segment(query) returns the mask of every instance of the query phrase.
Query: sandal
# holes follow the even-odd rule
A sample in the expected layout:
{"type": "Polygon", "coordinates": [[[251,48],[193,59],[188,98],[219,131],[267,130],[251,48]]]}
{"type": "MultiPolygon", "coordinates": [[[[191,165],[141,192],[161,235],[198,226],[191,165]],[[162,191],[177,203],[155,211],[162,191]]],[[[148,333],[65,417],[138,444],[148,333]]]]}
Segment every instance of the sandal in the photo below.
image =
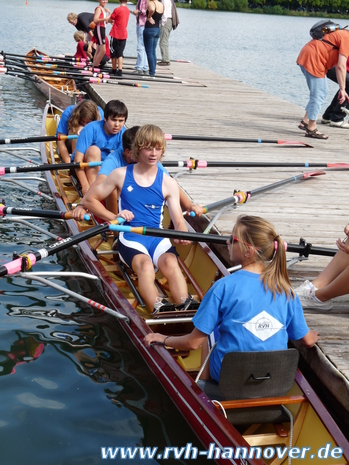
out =
{"type": "Polygon", "coordinates": [[[303,120],[301,120],[300,124],[298,126],[299,129],[304,130],[306,131],[308,128],[308,123],[307,123],[303,120]]]}
{"type": "Polygon", "coordinates": [[[306,129],[305,137],[310,137],[310,138],[326,140],[328,139],[328,137],[327,135],[320,132],[319,131],[316,127],[315,129],[311,131],[308,129],[306,129]]]}

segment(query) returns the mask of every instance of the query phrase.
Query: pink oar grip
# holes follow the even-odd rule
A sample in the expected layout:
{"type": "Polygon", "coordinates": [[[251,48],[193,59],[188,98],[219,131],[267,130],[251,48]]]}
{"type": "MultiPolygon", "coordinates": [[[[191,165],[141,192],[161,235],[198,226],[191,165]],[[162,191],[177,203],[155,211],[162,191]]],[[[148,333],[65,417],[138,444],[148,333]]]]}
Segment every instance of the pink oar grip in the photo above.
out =
{"type": "Polygon", "coordinates": [[[207,162],[202,160],[199,160],[196,165],[198,169],[199,168],[206,168],[207,166],[207,162]]]}
{"type": "Polygon", "coordinates": [[[4,215],[3,211],[5,207],[4,205],[0,205],[0,216],[3,216],[4,215]]]}
{"type": "MultiPolygon", "coordinates": [[[[22,265],[22,258],[18,258],[18,259],[4,265],[3,265],[7,270],[9,275],[17,273],[21,271],[22,265]]],[[[28,256],[32,266],[33,265],[36,263],[36,257],[35,255],[30,253],[28,256]]]]}
{"type": "Polygon", "coordinates": [[[172,140],[172,135],[170,134],[164,134],[165,138],[165,140],[172,140]]]}
{"type": "Polygon", "coordinates": [[[0,167],[0,176],[5,175],[5,167],[0,167]]]}

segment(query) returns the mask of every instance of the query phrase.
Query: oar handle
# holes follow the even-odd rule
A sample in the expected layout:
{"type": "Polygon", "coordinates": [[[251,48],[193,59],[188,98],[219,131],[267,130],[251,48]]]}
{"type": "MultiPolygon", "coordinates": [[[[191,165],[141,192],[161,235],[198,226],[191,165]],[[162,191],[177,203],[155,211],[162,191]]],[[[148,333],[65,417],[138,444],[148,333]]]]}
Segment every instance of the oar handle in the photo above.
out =
{"type": "Polygon", "coordinates": [[[26,260],[26,264],[25,269],[29,269],[36,263],[37,259],[38,259],[36,255],[32,253],[29,253],[29,254],[21,256],[21,257],[14,260],[0,267],[0,277],[7,275],[10,275],[24,271],[23,266],[23,262],[24,258],[26,260]]]}
{"type": "MultiPolygon", "coordinates": [[[[202,207],[202,211],[204,215],[205,214],[209,211],[219,208],[223,208],[224,206],[237,204],[244,203],[249,199],[249,193],[240,191],[235,193],[232,197],[215,202],[206,206],[202,207]]],[[[190,216],[195,217],[195,212],[190,212],[190,216]]]]}

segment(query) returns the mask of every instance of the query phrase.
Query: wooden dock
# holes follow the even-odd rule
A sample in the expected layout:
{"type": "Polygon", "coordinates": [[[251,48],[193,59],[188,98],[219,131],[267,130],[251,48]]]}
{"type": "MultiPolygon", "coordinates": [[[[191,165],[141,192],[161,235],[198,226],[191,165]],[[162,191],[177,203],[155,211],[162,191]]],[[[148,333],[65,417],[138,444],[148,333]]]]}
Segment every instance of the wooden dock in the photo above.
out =
{"type": "MultiPolygon", "coordinates": [[[[305,138],[298,125],[304,113],[304,109],[241,83],[224,77],[190,63],[173,62],[167,72],[158,68],[159,76],[178,77],[189,84],[180,84],[171,79],[164,83],[143,80],[127,81],[148,84],[149,88],[103,85],[90,86],[90,92],[94,100],[103,107],[110,99],[119,99],[125,102],[129,110],[128,127],[150,123],[160,126],[165,133],[176,135],[193,135],[259,139],[300,141],[311,144],[314,148],[258,143],[237,142],[233,143],[168,141],[164,160],[187,160],[191,158],[209,161],[258,161],[307,163],[311,162],[328,163],[349,162],[346,148],[349,136],[348,130],[319,125],[319,129],[327,133],[330,137],[327,141],[305,138]]],[[[245,204],[224,211],[215,224],[218,231],[225,235],[230,233],[238,214],[259,215],[272,222],[283,239],[290,243],[298,243],[301,236],[312,245],[336,248],[335,239],[344,237],[343,229],[348,222],[348,171],[327,171],[326,175],[295,182],[252,198],[245,204]]],[[[307,350],[297,345],[308,365],[324,385],[325,397],[329,392],[346,412],[341,421],[349,431],[349,350],[347,346],[347,339],[349,332],[349,295],[334,300],[333,310],[326,312],[304,309],[309,328],[319,330],[322,335],[317,347],[307,350]]],[[[178,183],[197,204],[205,205],[232,196],[234,190],[248,191],[315,169],[289,168],[209,168],[192,171],[169,168],[170,173],[186,172],[177,178],[178,183]]],[[[299,262],[290,269],[290,276],[295,287],[305,279],[313,279],[329,262],[330,258],[311,255],[308,260],[299,262]]],[[[133,60],[125,59],[124,71],[133,64],[133,60]]],[[[299,92],[308,93],[305,81],[299,92]]],[[[216,212],[207,214],[206,225],[216,212]]]]}

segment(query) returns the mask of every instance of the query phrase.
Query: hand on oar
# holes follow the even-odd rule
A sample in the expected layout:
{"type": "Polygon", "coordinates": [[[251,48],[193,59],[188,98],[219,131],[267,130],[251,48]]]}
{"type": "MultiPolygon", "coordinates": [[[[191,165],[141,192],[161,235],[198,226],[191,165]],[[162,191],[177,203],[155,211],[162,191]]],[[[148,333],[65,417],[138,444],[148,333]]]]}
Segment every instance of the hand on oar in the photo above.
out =
{"type": "Polygon", "coordinates": [[[25,167],[0,167],[0,176],[7,174],[29,172],[34,172],[53,171],[77,169],[80,169],[92,167],[101,166],[103,162],[99,162],[88,162],[72,163],[50,164],[41,165],[25,167]]]}
{"type": "Polygon", "coordinates": [[[96,226],[76,235],[62,240],[50,245],[48,249],[41,249],[36,252],[21,255],[17,257],[17,256],[10,262],[0,267],[0,277],[26,271],[30,269],[36,262],[42,259],[55,254],[72,246],[83,241],[91,238],[108,230],[113,223],[115,225],[124,222],[124,218],[116,218],[115,220],[96,226]]]}
{"type": "MultiPolygon", "coordinates": [[[[52,210],[40,210],[25,208],[24,209],[20,208],[10,207],[0,204],[0,216],[5,216],[6,214],[11,215],[22,215],[42,218],[55,219],[63,219],[65,220],[73,218],[73,211],[65,212],[65,213],[52,210]]],[[[84,214],[81,219],[82,220],[88,221],[91,219],[90,215],[84,214]]]]}
{"type": "MultiPolygon", "coordinates": [[[[244,203],[248,200],[249,196],[249,193],[240,191],[236,192],[235,192],[233,196],[223,200],[224,201],[219,201],[206,206],[200,207],[202,210],[201,214],[206,214],[207,212],[215,209],[219,207],[220,208],[227,205],[234,205],[244,203]],[[221,204],[224,203],[223,205],[221,204]]],[[[194,210],[189,213],[192,217],[196,216],[196,214],[194,210]]]]}
{"type": "Polygon", "coordinates": [[[183,140],[190,141],[223,142],[235,142],[258,143],[266,143],[283,145],[287,145],[303,147],[309,147],[313,148],[313,146],[303,142],[284,140],[251,139],[245,138],[234,138],[216,137],[193,135],[177,135],[165,134],[165,140],[183,140]]]}
{"type": "MultiPolygon", "coordinates": [[[[317,171],[311,172],[302,173],[298,175],[268,185],[246,192],[245,197],[243,204],[252,197],[256,195],[289,183],[295,182],[299,180],[306,179],[327,174],[323,171],[317,171]]],[[[242,193],[238,192],[231,197],[213,203],[203,207],[203,213],[207,213],[209,211],[220,209],[224,207],[229,205],[233,205],[237,203],[243,203],[241,202],[236,202],[235,196],[242,193]]]]}

